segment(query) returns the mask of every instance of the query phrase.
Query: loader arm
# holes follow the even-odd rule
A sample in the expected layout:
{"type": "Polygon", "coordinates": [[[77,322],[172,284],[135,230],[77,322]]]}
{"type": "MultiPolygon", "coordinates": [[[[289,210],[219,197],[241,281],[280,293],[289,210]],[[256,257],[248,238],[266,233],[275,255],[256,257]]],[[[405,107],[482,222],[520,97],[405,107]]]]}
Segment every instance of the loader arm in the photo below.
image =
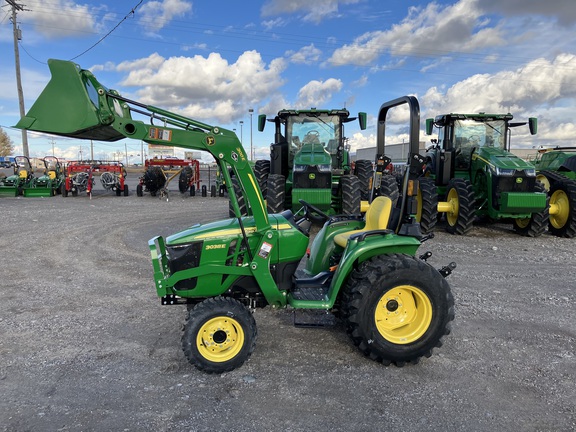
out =
{"type": "Polygon", "coordinates": [[[117,91],[109,89],[102,85],[91,72],[70,61],[50,59],[48,63],[52,76],[49,82],[29,111],[17,124],[17,128],[75,138],[105,141],[115,141],[125,138],[140,140],[150,144],[179,147],[209,152],[218,163],[223,174],[236,215],[240,217],[240,211],[227,166],[233,169],[251,206],[248,210],[254,218],[257,231],[263,232],[271,227],[262,195],[242,145],[233,131],[204,123],[157,107],[141,103],[122,97],[117,91]],[[148,118],[148,123],[131,117],[133,113],[145,119],[148,118]]]}

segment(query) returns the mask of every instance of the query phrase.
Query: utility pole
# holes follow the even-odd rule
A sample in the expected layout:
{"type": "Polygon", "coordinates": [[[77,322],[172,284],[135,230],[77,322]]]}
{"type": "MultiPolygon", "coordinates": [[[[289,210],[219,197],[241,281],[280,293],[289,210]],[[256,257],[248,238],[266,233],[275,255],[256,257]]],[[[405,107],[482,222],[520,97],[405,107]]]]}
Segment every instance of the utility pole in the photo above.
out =
{"type": "Polygon", "coordinates": [[[250,118],[250,160],[252,161],[254,157],[253,146],[253,141],[252,122],[252,118],[254,110],[255,109],[250,108],[249,110],[250,118]]]}
{"type": "MultiPolygon", "coordinates": [[[[20,116],[25,117],[24,97],[23,94],[20,70],[20,62],[18,42],[21,38],[21,32],[17,25],[17,11],[25,11],[24,7],[16,2],[16,0],[5,0],[12,8],[12,17],[14,45],[14,49],[16,73],[17,88],[19,100],[20,116]]],[[[27,136],[27,131],[24,129],[21,130],[22,136],[22,144],[24,156],[29,157],[29,152],[27,136]]]]}

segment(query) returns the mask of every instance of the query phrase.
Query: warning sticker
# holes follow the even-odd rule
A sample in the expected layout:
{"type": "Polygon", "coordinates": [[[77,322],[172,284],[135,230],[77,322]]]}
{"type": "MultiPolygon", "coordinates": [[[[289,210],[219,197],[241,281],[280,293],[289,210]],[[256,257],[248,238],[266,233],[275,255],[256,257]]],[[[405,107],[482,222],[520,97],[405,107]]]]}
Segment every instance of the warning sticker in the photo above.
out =
{"type": "Polygon", "coordinates": [[[266,259],[268,256],[273,246],[270,243],[264,242],[261,247],[258,253],[258,254],[261,258],[266,259]]]}
{"type": "Polygon", "coordinates": [[[158,140],[167,141],[171,141],[172,137],[172,132],[173,131],[164,129],[158,128],[150,128],[149,131],[149,138],[158,140]]]}

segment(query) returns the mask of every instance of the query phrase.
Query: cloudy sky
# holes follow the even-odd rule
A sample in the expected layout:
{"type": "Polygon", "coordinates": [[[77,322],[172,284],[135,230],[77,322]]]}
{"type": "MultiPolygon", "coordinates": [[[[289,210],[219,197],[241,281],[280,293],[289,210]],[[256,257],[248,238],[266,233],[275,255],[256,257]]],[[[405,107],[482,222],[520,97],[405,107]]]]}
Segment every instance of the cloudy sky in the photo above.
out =
{"type": "MultiPolygon", "coordinates": [[[[522,146],[576,145],[576,8],[574,0],[466,0],[454,1],[356,0],[280,0],[208,1],[178,0],[20,0],[27,10],[17,13],[22,39],[19,46],[26,108],[30,107],[49,79],[48,58],[71,60],[92,71],[103,84],[132,99],[165,108],[214,125],[235,129],[247,149],[250,145],[250,109],[254,109],[252,142],[258,156],[265,157],[272,137],[271,127],[261,134],[256,129],[256,115],[262,113],[272,116],[281,108],[348,108],[351,112],[366,111],[369,115],[369,128],[362,132],[353,124],[345,130],[353,149],[375,145],[375,117],[382,102],[406,95],[416,95],[420,102],[422,119],[448,112],[511,112],[519,121],[533,115],[539,119],[539,134],[535,137],[516,129],[512,144],[522,146]]],[[[19,120],[10,7],[2,0],[0,35],[0,124],[21,152],[21,132],[10,127],[19,120]]],[[[91,143],[29,133],[30,156],[55,155],[75,159],[81,147],[85,151],[91,143]]],[[[126,140],[115,143],[94,143],[95,157],[102,158],[115,151],[140,152],[140,142],[126,140]]],[[[392,140],[406,138],[402,111],[396,112],[390,121],[399,121],[392,140]]]]}

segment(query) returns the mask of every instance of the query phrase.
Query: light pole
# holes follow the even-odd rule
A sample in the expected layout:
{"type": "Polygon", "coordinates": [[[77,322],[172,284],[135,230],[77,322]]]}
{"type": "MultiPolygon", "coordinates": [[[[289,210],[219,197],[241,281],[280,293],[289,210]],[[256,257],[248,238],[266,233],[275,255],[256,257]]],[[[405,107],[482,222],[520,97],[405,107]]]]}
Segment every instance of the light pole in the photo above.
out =
{"type": "Polygon", "coordinates": [[[250,160],[253,160],[253,135],[252,122],[252,118],[254,110],[251,108],[249,109],[250,119],[250,160]]]}
{"type": "Polygon", "coordinates": [[[243,123],[245,123],[241,120],[238,122],[240,123],[241,135],[240,139],[242,146],[243,144],[243,123]]]}

